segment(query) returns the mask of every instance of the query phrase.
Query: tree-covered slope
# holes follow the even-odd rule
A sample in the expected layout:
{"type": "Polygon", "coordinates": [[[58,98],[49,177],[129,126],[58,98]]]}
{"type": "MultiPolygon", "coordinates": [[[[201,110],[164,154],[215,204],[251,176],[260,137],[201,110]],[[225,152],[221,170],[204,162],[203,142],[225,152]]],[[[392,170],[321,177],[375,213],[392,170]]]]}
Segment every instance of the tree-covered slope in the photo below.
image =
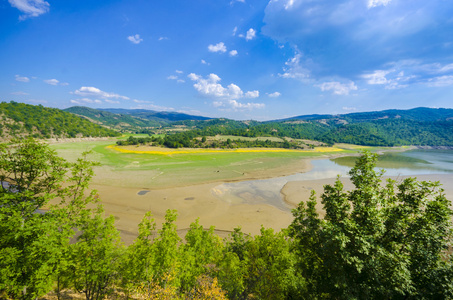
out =
{"type": "Polygon", "coordinates": [[[153,127],[159,127],[168,123],[168,121],[166,120],[156,118],[151,120],[137,117],[133,116],[129,114],[115,113],[109,111],[90,108],[88,107],[77,106],[64,109],[64,111],[88,118],[92,122],[120,130],[136,131],[144,128],[153,127]]]}
{"type": "Polygon", "coordinates": [[[171,122],[189,120],[209,120],[210,118],[199,116],[190,115],[182,113],[174,112],[168,112],[162,111],[160,112],[151,110],[141,109],[124,109],[109,108],[105,109],[100,109],[100,110],[122,115],[130,115],[134,117],[150,120],[163,121],[167,122],[167,123],[171,122]]]}
{"type": "Polygon", "coordinates": [[[22,103],[17,103],[12,101],[9,103],[4,102],[0,103],[0,136],[5,139],[26,136],[31,136],[39,138],[63,137],[96,137],[117,136],[118,132],[103,127],[90,121],[70,113],[54,108],[48,108],[40,105],[36,106],[22,103]]]}
{"type": "Polygon", "coordinates": [[[142,109],[122,109],[118,108],[102,109],[95,109],[87,107],[76,106],[65,109],[65,111],[85,117],[94,122],[106,126],[122,131],[141,132],[151,127],[157,127],[166,126],[174,123],[175,122],[189,120],[208,120],[209,118],[173,112],[160,112],[142,109]]]}

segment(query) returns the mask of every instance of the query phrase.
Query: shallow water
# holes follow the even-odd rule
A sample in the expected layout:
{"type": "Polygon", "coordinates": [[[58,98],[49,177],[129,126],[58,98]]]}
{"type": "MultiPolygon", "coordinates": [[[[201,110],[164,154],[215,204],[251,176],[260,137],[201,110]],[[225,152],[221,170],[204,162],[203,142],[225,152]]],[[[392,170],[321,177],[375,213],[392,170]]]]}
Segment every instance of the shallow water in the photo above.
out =
{"type": "MultiPolygon", "coordinates": [[[[335,159],[312,160],[313,169],[305,173],[298,173],[293,175],[261,180],[254,180],[230,183],[225,183],[215,187],[212,191],[217,197],[224,201],[234,204],[246,203],[251,204],[267,204],[272,205],[284,211],[290,211],[290,207],[284,203],[282,196],[280,192],[283,187],[287,182],[294,181],[313,180],[335,178],[338,174],[342,177],[348,177],[348,172],[354,165],[356,157],[343,157],[335,159]]],[[[453,150],[415,150],[399,153],[388,153],[381,155],[377,167],[386,169],[385,176],[409,176],[431,174],[449,174],[453,173],[453,150]]]]}

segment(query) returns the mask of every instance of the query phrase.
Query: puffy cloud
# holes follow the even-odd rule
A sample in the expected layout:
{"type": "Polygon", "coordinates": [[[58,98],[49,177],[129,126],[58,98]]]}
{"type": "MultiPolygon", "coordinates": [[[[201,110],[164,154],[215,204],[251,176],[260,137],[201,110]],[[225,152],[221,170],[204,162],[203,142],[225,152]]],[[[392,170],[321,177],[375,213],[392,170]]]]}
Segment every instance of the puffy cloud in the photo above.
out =
{"type": "Polygon", "coordinates": [[[255,90],[256,91],[249,91],[245,93],[245,97],[248,98],[258,98],[259,96],[259,91],[255,90]]]}
{"type": "Polygon", "coordinates": [[[272,98],[276,98],[282,95],[281,94],[280,92],[275,92],[273,93],[267,94],[268,96],[272,98]]]}
{"type": "Polygon", "coordinates": [[[19,17],[20,20],[24,20],[30,17],[36,17],[45,13],[49,11],[50,4],[48,2],[41,0],[8,0],[11,6],[16,8],[25,14],[19,17]]]}
{"type": "Polygon", "coordinates": [[[90,97],[108,99],[112,98],[117,99],[129,100],[129,97],[123,96],[118,94],[105,92],[95,87],[81,87],[81,88],[73,92],[73,94],[78,95],[84,97],[90,97]]]}
{"type": "Polygon", "coordinates": [[[56,79],[47,79],[49,80],[44,80],[44,82],[50,85],[58,85],[59,83],[60,82],[56,79]]]}
{"type": "Polygon", "coordinates": [[[325,82],[316,86],[320,88],[323,91],[332,91],[333,94],[338,95],[349,95],[350,91],[357,90],[357,86],[353,82],[345,83],[344,84],[339,82],[333,81],[329,82],[325,82]]]}
{"type": "Polygon", "coordinates": [[[229,55],[233,57],[233,56],[237,56],[238,55],[238,51],[236,50],[231,50],[229,53],[229,55]]]}
{"type": "Polygon", "coordinates": [[[219,42],[218,44],[214,45],[212,45],[212,44],[208,46],[208,50],[211,52],[219,52],[224,53],[228,50],[227,49],[223,42],[219,42]]]}
{"type": "Polygon", "coordinates": [[[15,75],[15,80],[21,82],[28,82],[31,80],[27,77],[22,76],[18,75],[15,75]]]}
{"type": "Polygon", "coordinates": [[[196,83],[192,86],[202,95],[216,100],[212,103],[216,107],[225,107],[233,109],[245,109],[260,108],[264,107],[264,104],[254,103],[250,103],[244,104],[236,101],[241,98],[255,98],[259,97],[259,91],[249,91],[244,93],[240,87],[233,83],[232,83],[225,87],[220,84],[221,79],[218,75],[211,73],[206,78],[191,72],[187,77],[196,83]]]}
{"type": "Polygon", "coordinates": [[[252,28],[250,28],[247,32],[245,38],[248,41],[254,39],[256,36],[256,31],[252,28]]]}
{"type": "Polygon", "coordinates": [[[127,39],[132,42],[132,43],[137,44],[141,43],[143,41],[142,37],[141,39],[139,34],[136,34],[132,36],[128,36],[127,39]]]}

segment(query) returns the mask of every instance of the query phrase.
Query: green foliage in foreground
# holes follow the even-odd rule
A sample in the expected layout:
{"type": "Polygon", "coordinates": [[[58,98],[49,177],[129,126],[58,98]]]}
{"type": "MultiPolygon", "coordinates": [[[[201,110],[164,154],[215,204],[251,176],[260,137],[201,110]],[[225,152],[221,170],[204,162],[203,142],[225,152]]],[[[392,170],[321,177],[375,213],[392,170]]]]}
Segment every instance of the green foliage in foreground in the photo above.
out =
{"type": "Polygon", "coordinates": [[[222,241],[214,232],[214,228],[204,229],[196,220],[191,226],[183,241],[178,235],[175,223],[177,212],[169,210],[159,231],[150,213],[146,214],[139,226],[139,235],[132,245],[126,247],[121,244],[113,217],[103,218],[102,207],[90,208],[96,200],[96,192],[88,190],[93,164],[83,157],[76,162],[69,163],[59,157],[45,145],[27,140],[10,145],[1,144],[0,152],[0,298],[33,299],[54,291],[60,299],[62,290],[71,289],[84,294],[86,299],[101,299],[118,292],[143,299],[226,299],[298,299],[451,299],[453,295],[453,271],[451,254],[447,251],[451,244],[452,230],[450,203],[436,183],[420,182],[410,179],[400,182],[388,181],[385,186],[381,185],[381,174],[374,172],[376,156],[365,152],[350,173],[356,189],[346,192],[339,180],[332,186],[327,185],[321,198],[327,216],[321,220],[315,211],[316,199],[314,193],[306,203],[302,202],[293,213],[295,218],[287,231],[276,233],[271,229],[261,228],[261,234],[253,237],[245,234],[237,227],[228,239],[222,241]],[[43,214],[35,210],[48,203],[51,199],[60,201],[43,214]]]}

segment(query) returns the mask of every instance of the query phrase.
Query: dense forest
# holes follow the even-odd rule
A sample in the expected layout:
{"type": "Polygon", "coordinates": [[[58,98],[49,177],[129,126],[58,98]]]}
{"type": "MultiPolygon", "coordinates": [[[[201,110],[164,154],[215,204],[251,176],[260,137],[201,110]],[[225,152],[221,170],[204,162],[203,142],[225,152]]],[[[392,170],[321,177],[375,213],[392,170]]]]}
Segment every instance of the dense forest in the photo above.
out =
{"type": "Polygon", "coordinates": [[[65,112],[59,109],[44,107],[40,105],[36,106],[11,101],[10,103],[4,102],[0,103],[0,136],[6,139],[22,136],[31,136],[37,138],[57,138],[94,137],[119,136],[118,132],[108,129],[73,114],[65,112]]]}
{"type": "Polygon", "coordinates": [[[86,154],[72,164],[59,157],[48,146],[29,139],[0,145],[0,299],[34,299],[52,293],[62,300],[69,291],[80,293],[87,299],[253,299],[453,299],[452,215],[451,205],[437,183],[419,182],[411,178],[396,182],[389,179],[385,185],[381,184],[381,174],[374,171],[377,155],[364,152],[350,172],[355,189],[345,192],[340,179],[333,185],[326,185],[319,201],[314,193],[293,210],[294,221],[285,231],[277,232],[262,227],[260,235],[250,236],[236,228],[227,239],[222,240],[214,234],[214,228],[206,229],[195,219],[184,238],[178,236],[176,224],[177,211],[168,210],[163,224],[158,227],[149,212],[144,217],[138,228],[138,236],[130,246],[122,244],[113,216],[104,217],[96,192],[88,189],[94,163],[87,160],[86,154]],[[315,209],[320,200],[326,216],[321,219],[315,209]],[[57,199],[60,204],[48,205],[49,201],[57,199]]]}

